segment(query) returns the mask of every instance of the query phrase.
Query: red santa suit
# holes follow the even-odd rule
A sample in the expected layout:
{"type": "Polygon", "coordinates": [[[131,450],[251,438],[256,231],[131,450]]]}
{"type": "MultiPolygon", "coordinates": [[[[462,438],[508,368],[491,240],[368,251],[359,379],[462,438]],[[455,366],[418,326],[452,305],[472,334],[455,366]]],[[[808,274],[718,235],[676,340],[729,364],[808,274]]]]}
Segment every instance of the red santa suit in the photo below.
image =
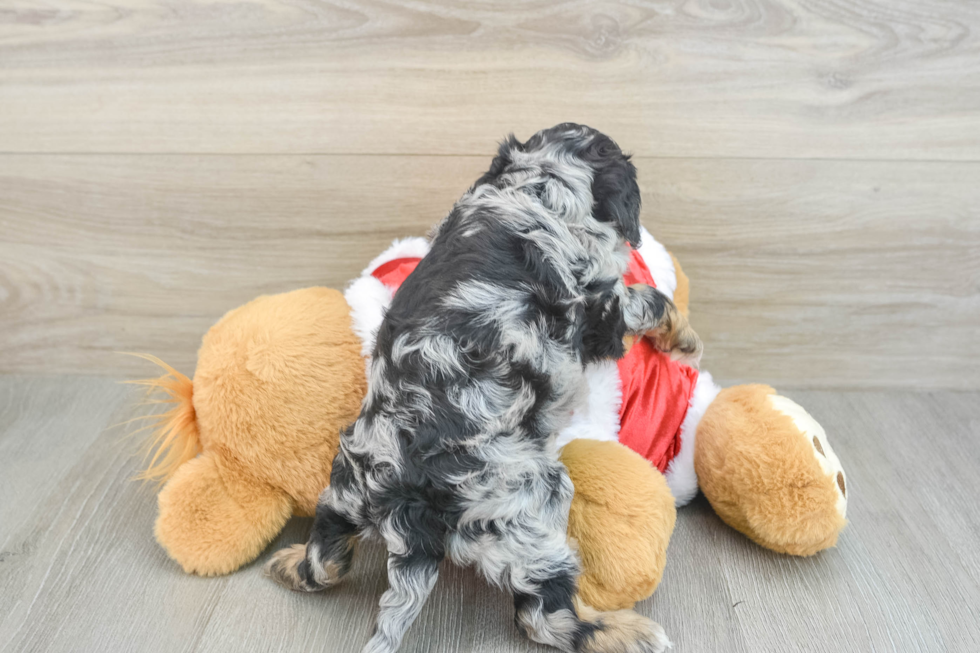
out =
{"type": "MultiPolygon", "coordinates": [[[[585,404],[576,408],[569,424],[556,438],[559,447],[576,438],[618,441],[646,458],[664,474],[678,505],[686,504],[698,492],[693,460],[694,442],[697,426],[707,407],[719,392],[709,374],[672,360],[668,355],[655,349],[648,338],[638,339],[626,356],[618,361],[603,361],[587,366],[585,374],[589,389],[585,404]]],[[[396,290],[429,250],[427,240],[420,238],[410,238],[397,241],[369,264],[360,277],[352,282],[344,294],[351,307],[353,327],[362,340],[362,353],[368,358],[373,350],[375,333],[396,290]]],[[[640,246],[631,255],[625,279],[627,284],[642,283],[654,285],[672,299],[676,286],[676,274],[672,260],[664,247],[643,228],[640,246]]]]}

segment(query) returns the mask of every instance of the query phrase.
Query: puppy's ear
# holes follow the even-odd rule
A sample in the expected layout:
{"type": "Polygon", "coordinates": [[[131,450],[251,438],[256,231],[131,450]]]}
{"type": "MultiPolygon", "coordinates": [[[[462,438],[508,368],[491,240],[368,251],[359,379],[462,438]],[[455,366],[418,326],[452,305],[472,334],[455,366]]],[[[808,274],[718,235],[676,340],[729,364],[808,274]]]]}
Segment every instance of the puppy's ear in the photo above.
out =
{"type": "Polygon", "coordinates": [[[640,193],[636,178],[636,169],[629,159],[611,139],[600,134],[587,149],[585,157],[593,167],[592,193],[593,197],[593,215],[598,221],[611,223],[620,235],[633,246],[638,245],[640,240],[640,193]]]}
{"type": "Polygon", "coordinates": [[[506,169],[512,162],[512,153],[516,151],[524,151],[525,146],[519,142],[512,133],[505,140],[500,143],[497,156],[494,158],[488,171],[475,182],[474,187],[486,184],[495,184],[496,180],[506,169]]]}

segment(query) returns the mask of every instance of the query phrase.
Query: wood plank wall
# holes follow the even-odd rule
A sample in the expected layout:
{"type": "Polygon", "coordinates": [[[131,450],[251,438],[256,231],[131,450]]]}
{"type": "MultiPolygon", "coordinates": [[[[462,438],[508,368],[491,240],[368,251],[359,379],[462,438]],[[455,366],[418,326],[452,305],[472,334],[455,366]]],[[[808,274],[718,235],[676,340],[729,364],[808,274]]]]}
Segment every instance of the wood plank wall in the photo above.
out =
{"type": "Polygon", "coordinates": [[[423,233],[486,166],[497,139],[512,131],[522,138],[559,121],[574,120],[605,130],[636,155],[644,197],[644,223],[677,254],[692,280],[692,317],[706,344],[704,367],[726,381],[753,380],[795,387],[980,388],[980,4],[954,0],[666,0],[655,2],[538,2],[239,0],[24,0],[0,12],[0,372],[138,374],[149,369],[112,351],[154,352],[190,374],[200,336],[225,311],[256,295],[310,285],[342,285],[393,237],[423,233]]]}

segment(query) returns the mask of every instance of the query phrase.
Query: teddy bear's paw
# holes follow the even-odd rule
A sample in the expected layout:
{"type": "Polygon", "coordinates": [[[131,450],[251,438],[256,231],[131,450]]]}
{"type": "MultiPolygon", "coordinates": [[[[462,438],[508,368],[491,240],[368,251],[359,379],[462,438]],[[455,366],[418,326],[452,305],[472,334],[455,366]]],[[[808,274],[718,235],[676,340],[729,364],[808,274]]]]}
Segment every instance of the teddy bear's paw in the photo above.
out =
{"type": "Polygon", "coordinates": [[[845,474],[838,458],[831,447],[824,429],[807,411],[790,399],[779,395],[771,394],[769,398],[772,405],[777,411],[791,418],[802,436],[807,442],[812,451],[824,474],[833,478],[837,493],[836,508],[841,517],[845,517],[848,497],[848,489],[845,474]]]}
{"type": "Polygon", "coordinates": [[[578,609],[580,618],[593,624],[595,628],[591,635],[583,640],[578,650],[583,653],[662,653],[673,646],[661,625],[630,610],[621,610],[606,612],[598,612],[587,606],[579,604],[578,609]]]}
{"type": "Polygon", "coordinates": [[[307,548],[305,544],[295,544],[290,547],[278,550],[267,563],[264,568],[266,575],[279,584],[292,590],[309,592],[317,591],[323,588],[307,582],[300,573],[300,565],[305,561],[307,548]]]}

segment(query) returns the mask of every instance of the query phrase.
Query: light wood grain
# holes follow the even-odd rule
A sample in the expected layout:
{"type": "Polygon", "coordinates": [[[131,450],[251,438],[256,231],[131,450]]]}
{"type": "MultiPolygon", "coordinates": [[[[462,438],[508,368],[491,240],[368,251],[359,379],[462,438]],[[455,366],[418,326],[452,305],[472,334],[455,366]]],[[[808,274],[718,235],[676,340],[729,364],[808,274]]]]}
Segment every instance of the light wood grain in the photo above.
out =
{"type": "Polygon", "coordinates": [[[479,3],[445,0],[393,3],[370,0],[328,4],[313,0],[154,0],[61,1],[23,0],[6,10],[0,28],[0,152],[135,152],[489,154],[494,141],[512,130],[524,136],[558,121],[577,120],[607,131],[639,155],[977,160],[980,155],[980,4],[953,0],[665,0],[657,3],[568,1],[479,3]]]}
{"type": "Polygon", "coordinates": [[[647,222],[675,253],[692,281],[692,321],[706,343],[705,368],[730,381],[760,381],[798,387],[840,387],[875,386],[980,388],[980,183],[980,166],[974,164],[689,160],[643,162],[647,222]]]}
{"type": "MultiPolygon", "coordinates": [[[[980,556],[975,545],[980,535],[979,478],[975,472],[980,464],[980,393],[934,393],[798,391],[791,394],[824,425],[849,475],[849,523],[836,548],[803,560],[763,550],[721,523],[702,498],[680,511],[663,582],[654,597],[637,608],[662,623],[680,651],[961,652],[980,648],[980,556]]],[[[129,402],[138,396],[109,379],[94,377],[4,377],[0,386],[0,651],[90,651],[199,652],[355,651],[369,638],[378,600],[385,587],[383,550],[371,543],[361,546],[348,581],[329,592],[310,596],[285,592],[261,575],[260,562],[222,579],[187,577],[151,539],[155,505],[152,489],[129,481],[139,462],[110,426],[130,416],[129,402]]],[[[550,651],[522,639],[513,626],[511,598],[489,587],[471,571],[444,564],[436,589],[401,649],[406,653],[470,651],[486,653],[550,651]]],[[[269,550],[304,539],[309,520],[293,520],[269,550]]]]}
{"type": "Polygon", "coordinates": [[[580,120],[607,131],[638,156],[647,207],[646,222],[678,254],[692,276],[696,325],[709,345],[705,365],[723,379],[760,380],[792,387],[980,388],[980,234],[980,4],[949,0],[669,0],[655,3],[570,1],[473,3],[456,0],[320,2],[316,0],[108,0],[104,2],[23,0],[0,12],[0,372],[134,374],[146,369],[109,353],[130,349],[158,353],[190,373],[201,334],[225,311],[258,294],[317,284],[340,286],[394,236],[423,233],[486,165],[495,141],[512,130],[522,136],[559,121],[580,120]]]}
{"type": "MultiPolygon", "coordinates": [[[[312,285],[342,286],[396,236],[424,234],[488,163],[482,157],[319,156],[0,155],[0,331],[0,371],[133,374],[148,372],[147,364],[113,354],[117,351],[151,351],[191,374],[201,336],[221,314],[257,295],[312,285]]],[[[980,164],[804,161],[638,159],[646,224],[676,253],[691,278],[693,321],[707,345],[704,367],[724,380],[751,380],[798,387],[980,387],[980,184],[980,164]]]]}

